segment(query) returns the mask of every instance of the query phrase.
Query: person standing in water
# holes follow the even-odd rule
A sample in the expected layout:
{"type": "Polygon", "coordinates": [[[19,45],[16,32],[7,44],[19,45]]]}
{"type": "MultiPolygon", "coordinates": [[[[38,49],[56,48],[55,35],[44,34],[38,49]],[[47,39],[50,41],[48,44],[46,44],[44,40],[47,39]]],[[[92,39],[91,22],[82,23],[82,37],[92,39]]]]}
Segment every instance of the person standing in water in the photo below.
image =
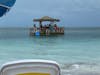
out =
{"type": "Polygon", "coordinates": [[[34,24],[33,29],[34,34],[37,30],[36,24],[34,24]]]}

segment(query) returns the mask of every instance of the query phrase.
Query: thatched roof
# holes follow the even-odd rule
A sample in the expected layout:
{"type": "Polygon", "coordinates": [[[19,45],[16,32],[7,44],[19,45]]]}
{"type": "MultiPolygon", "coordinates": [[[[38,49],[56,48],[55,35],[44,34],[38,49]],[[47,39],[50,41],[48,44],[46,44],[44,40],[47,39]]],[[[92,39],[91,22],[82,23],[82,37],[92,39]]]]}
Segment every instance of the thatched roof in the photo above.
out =
{"type": "Polygon", "coordinates": [[[55,19],[47,16],[45,16],[39,19],[34,19],[34,21],[38,22],[42,21],[40,22],[45,21],[55,21],[59,22],[60,20],[59,19],[55,19]]]}

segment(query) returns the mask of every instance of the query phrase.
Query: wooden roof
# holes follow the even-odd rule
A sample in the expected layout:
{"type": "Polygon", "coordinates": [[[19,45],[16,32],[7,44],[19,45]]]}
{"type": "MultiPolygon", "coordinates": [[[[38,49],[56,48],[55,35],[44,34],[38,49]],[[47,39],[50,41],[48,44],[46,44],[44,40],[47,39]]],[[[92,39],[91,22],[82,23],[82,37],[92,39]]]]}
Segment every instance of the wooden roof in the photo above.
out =
{"type": "Polygon", "coordinates": [[[55,21],[59,22],[60,20],[59,19],[55,19],[48,16],[45,16],[39,19],[34,19],[35,22],[39,22],[46,21],[55,21]]]}

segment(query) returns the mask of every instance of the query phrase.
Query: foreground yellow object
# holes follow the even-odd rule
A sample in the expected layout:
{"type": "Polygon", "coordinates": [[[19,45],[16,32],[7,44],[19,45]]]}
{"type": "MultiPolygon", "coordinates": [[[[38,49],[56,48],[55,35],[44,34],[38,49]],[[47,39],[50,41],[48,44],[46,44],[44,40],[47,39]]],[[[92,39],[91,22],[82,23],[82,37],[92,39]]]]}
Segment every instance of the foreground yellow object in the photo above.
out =
{"type": "Polygon", "coordinates": [[[21,74],[16,74],[19,75],[51,75],[48,73],[23,73],[21,74]]]}
{"type": "Polygon", "coordinates": [[[60,75],[60,68],[58,64],[59,63],[54,62],[56,61],[44,60],[22,60],[20,61],[16,61],[7,63],[3,65],[0,71],[0,75],[60,75]]]}

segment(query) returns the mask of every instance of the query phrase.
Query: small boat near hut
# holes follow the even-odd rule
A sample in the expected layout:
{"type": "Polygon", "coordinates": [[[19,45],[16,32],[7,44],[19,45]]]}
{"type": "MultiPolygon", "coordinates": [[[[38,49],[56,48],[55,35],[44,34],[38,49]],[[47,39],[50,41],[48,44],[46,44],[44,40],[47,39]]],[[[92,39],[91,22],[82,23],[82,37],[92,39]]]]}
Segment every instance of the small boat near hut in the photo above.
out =
{"type": "Polygon", "coordinates": [[[35,25],[31,28],[30,29],[30,35],[33,36],[39,36],[52,35],[64,35],[64,27],[60,27],[55,23],[61,21],[59,19],[55,19],[47,16],[45,16],[39,19],[35,19],[32,21],[37,22],[39,22],[39,24],[38,28],[36,24],[33,24],[35,25]],[[49,22],[49,24],[44,24],[46,25],[41,24],[44,22],[49,22]]]}

